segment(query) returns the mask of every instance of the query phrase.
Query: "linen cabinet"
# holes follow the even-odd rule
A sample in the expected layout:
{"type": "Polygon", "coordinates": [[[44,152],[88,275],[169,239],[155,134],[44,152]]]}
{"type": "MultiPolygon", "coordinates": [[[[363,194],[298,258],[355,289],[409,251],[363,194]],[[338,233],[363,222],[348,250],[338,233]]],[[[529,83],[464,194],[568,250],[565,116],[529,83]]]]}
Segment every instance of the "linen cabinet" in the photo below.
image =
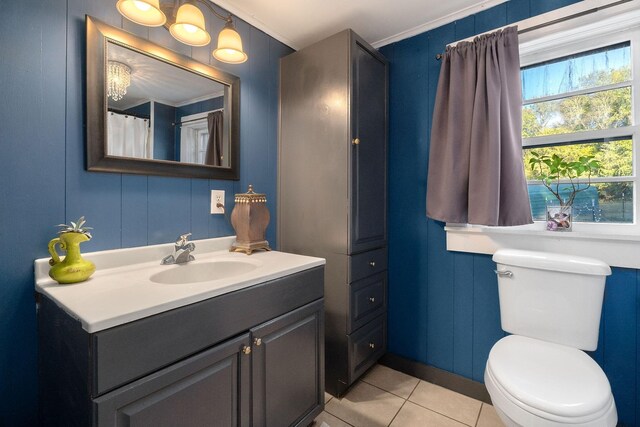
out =
{"type": "Polygon", "coordinates": [[[278,242],[281,250],[325,258],[326,390],[333,395],[340,395],[386,351],[387,272],[387,231],[386,227],[387,181],[387,95],[388,66],[385,58],[350,29],[335,35],[281,59],[278,197],[278,242]]]}

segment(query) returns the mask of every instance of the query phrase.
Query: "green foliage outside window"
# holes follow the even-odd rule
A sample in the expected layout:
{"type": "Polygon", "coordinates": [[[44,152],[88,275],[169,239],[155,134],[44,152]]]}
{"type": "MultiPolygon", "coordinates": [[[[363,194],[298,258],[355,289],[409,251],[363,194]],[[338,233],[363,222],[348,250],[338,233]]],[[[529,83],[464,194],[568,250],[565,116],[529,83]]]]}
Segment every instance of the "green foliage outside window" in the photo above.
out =
{"type": "MultiPolygon", "coordinates": [[[[539,136],[572,133],[590,130],[608,129],[628,126],[632,125],[631,116],[632,105],[631,87],[623,87],[593,93],[526,105],[523,109],[523,138],[539,136]]],[[[592,177],[616,177],[633,175],[633,142],[629,137],[615,140],[585,141],[562,145],[536,147],[524,150],[525,173],[528,180],[542,181],[545,177],[540,168],[530,169],[530,165],[541,157],[552,158],[557,155],[565,163],[574,163],[586,158],[595,160],[599,165],[598,170],[592,170],[592,177]]],[[[598,198],[601,204],[609,202],[617,203],[620,199],[631,198],[633,191],[631,182],[610,182],[598,184],[598,198]]],[[[590,87],[626,82],[631,79],[630,66],[607,72],[600,71],[585,77],[582,81],[583,86],[590,87]]]]}

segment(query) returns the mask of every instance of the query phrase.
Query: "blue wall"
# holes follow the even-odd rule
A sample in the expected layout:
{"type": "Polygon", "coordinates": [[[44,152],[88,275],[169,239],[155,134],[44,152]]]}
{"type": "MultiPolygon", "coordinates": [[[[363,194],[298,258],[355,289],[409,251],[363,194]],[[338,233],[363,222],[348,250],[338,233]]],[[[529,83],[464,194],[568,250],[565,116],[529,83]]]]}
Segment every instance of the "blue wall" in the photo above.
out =
{"type": "MultiPolygon", "coordinates": [[[[505,334],[500,327],[497,285],[493,271],[494,265],[489,256],[447,252],[444,225],[426,218],[425,197],[431,118],[441,62],[434,59],[436,54],[443,52],[446,44],[575,2],[571,0],[513,0],[472,16],[382,48],[382,52],[390,61],[389,249],[389,351],[479,381],[483,381],[484,368],[490,347],[505,334]]],[[[621,423],[629,426],[640,425],[640,370],[640,280],[638,271],[616,268],[607,283],[599,349],[592,355],[604,369],[612,385],[621,423]]]]}
{"type": "Polygon", "coordinates": [[[156,102],[154,103],[153,132],[153,158],[164,160],[176,160],[175,133],[176,135],[174,123],[176,120],[176,107],[156,102]]]}
{"type": "MultiPolygon", "coordinates": [[[[209,48],[193,48],[177,43],[164,28],[147,29],[125,20],[116,12],[114,0],[28,0],[4,3],[0,19],[0,82],[4,102],[0,103],[0,242],[0,416],[0,425],[34,425],[37,411],[37,345],[33,267],[34,259],[47,256],[47,243],[56,233],[56,224],[86,216],[89,225],[95,227],[93,239],[83,245],[84,252],[168,242],[189,229],[195,239],[234,234],[223,217],[209,215],[209,189],[225,189],[227,206],[233,206],[233,193],[246,191],[249,183],[268,196],[272,219],[266,237],[275,245],[278,88],[278,59],[292,50],[242,21],[236,23],[250,60],[240,65],[223,65],[213,59],[209,48]],[[241,78],[241,178],[239,182],[155,177],[85,172],[84,110],[85,14],[89,15],[236,75],[241,78]]],[[[224,23],[206,13],[211,34],[217,34],[224,23]]]]}

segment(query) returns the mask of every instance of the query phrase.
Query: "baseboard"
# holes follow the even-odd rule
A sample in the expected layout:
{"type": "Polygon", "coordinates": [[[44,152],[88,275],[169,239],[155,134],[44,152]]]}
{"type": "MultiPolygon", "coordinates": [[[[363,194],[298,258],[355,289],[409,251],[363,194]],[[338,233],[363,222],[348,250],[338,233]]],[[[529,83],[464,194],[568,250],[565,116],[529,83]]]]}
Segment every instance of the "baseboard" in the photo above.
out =
{"type": "Polygon", "coordinates": [[[392,353],[387,353],[377,362],[388,367],[424,380],[486,403],[491,403],[490,397],[484,384],[469,379],[432,366],[408,359],[392,353]]]}

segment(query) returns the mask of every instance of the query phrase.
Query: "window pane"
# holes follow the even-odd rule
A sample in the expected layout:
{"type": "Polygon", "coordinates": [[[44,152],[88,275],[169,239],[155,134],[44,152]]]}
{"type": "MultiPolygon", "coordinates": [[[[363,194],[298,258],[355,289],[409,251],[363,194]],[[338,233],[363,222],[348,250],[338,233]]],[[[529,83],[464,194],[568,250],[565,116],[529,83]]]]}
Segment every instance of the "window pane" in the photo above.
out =
{"type": "MultiPolygon", "coordinates": [[[[579,193],[574,200],[573,209],[574,221],[583,222],[614,223],[633,223],[633,182],[616,182],[614,183],[597,183],[579,193]]],[[[546,220],[546,204],[558,204],[558,199],[541,184],[530,184],[528,188],[534,220],[546,220]]],[[[563,185],[560,189],[561,196],[566,199],[570,195],[571,185],[563,185]]]]}
{"type": "Polygon", "coordinates": [[[561,134],[584,131],[622,127],[631,125],[631,86],[617,89],[576,96],[550,101],[530,104],[523,107],[523,126],[522,133],[524,138],[537,136],[561,134]]]}
{"type": "Polygon", "coordinates": [[[541,147],[524,148],[524,161],[526,178],[529,180],[537,180],[541,179],[540,168],[531,169],[529,161],[532,157],[532,150],[541,155],[546,155],[550,156],[556,154],[568,161],[576,161],[583,156],[595,156],[595,159],[599,161],[601,165],[600,169],[592,177],[633,176],[633,144],[631,139],[625,139],[589,142],[541,147]]]}
{"type": "Polygon", "coordinates": [[[631,79],[630,54],[630,42],[615,45],[577,54],[526,67],[521,70],[523,100],[528,100],[547,96],[558,95],[573,91],[593,88],[605,85],[623,82],[631,79]]]}

